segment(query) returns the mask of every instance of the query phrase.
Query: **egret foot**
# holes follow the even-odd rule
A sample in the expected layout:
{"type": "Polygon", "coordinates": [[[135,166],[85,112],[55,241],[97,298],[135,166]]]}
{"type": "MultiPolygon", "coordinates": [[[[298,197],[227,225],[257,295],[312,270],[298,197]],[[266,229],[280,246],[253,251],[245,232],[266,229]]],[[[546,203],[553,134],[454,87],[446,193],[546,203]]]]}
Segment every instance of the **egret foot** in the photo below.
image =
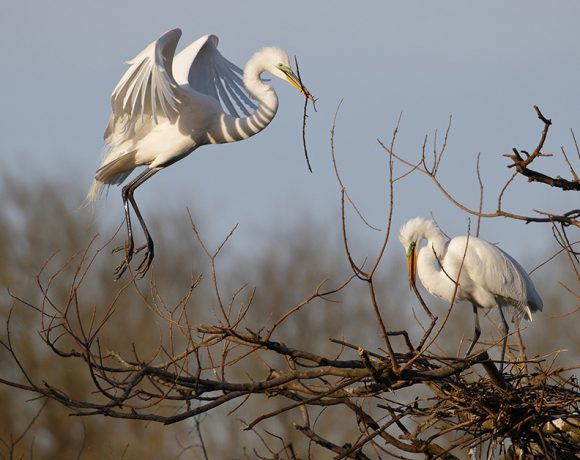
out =
{"type": "Polygon", "coordinates": [[[133,249],[132,244],[125,243],[125,245],[116,247],[112,249],[111,253],[114,254],[121,251],[125,252],[126,257],[132,257],[133,253],[135,252],[133,249]]]}
{"type": "Polygon", "coordinates": [[[131,260],[126,257],[121,262],[115,269],[114,272],[114,281],[118,281],[127,269],[131,260]]]}
{"type": "Polygon", "coordinates": [[[124,245],[113,249],[112,252],[113,253],[124,251],[125,255],[124,259],[121,262],[116,268],[114,272],[114,280],[117,281],[124,273],[127,269],[131,261],[133,256],[136,252],[134,249],[134,244],[132,239],[124,245]]]}
{"type": "Polygon", "coordinates": [[[154,258],[154,247],[153,242],[151,239],[148,243],[142,246],[135,251],[135,254],[140,252],[145,248],[145,253],[144,257],[142,261],[139,265],[137,270],[139,274],[139,278],[143,278],[149,269],[154,258]]]}

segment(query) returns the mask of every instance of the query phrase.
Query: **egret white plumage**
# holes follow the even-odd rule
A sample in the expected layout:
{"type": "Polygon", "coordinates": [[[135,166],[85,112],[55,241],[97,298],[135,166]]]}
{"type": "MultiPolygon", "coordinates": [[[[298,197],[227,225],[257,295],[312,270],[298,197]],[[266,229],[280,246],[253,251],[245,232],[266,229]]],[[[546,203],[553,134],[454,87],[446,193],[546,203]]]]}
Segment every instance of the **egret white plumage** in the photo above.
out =
{"type": "Polygon", "coordinates": [[[543,303],[527,273],[515,259],[496,246],[486,241],[475,237],[459,236],[446,241],[442,233],[434,222],[417,217],[405,223],[400,230],[399,238],[407,253],[410,284],[415,285],[417,271],[424,287],[433,295],[450,302],[453,298],[457,281],[459,285],[456,294],[456,300],[465,300],[472,303],[475,322],[474,335],[466,355],[470,354],[481,333],[478,312],[479,308],[497,308],[501,315],[503,338],[501,361],[503,370],[503,364],[509,328],[502,309],[511,306],[531,321],[533,313],[543,308],[543,303]],[[427,244],[419,248],[421,241],[426,240],[427,244]]]}
{"type": "Polygon", "coordinates": [[[243,71],[221,55],[217,48],[218,38],[214,35],[204,35],[176,55],[175,50],[182,32],[179,28],[165,33],[128,62],[130,66],[114,90],[111,98],[112,112],[104,136],[108,149],[86,199],[86,203],[94,201],[104,185],[121,184],[137,166],[148,166],[145,170],[123,188],[122,192],[127,230],[127,241],[124,247],[126,257],[116,270],[117,279],[126,270],[134,254],[145,248],[145,256],[137,271],[143,276],[154,258],[154,244],[133,196],[135,189],[162,169],[183,158],[202,145],[233,142],[248,138],[263,130],[274,119],[278,106],[278,98],[273,88],[262,81],[261,74],[266,72],[288,81],[310,100],[315,100],[291,69],[287,54],[279,47],[268,47],[254,54],[247,63],[243,71]],[[129,210],[129,203],[137,216],[147,241],[146,245],[135,250],[129,210]]]}

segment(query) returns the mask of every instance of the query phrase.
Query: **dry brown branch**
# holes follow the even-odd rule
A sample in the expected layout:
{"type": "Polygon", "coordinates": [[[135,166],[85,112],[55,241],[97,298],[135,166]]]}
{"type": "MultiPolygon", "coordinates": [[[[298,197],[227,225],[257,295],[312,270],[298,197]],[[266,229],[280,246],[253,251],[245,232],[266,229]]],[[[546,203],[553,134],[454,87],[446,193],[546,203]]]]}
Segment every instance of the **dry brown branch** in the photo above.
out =
{"type": "Polygon", "coordinates": [[[298,81],[301,87],[301,90],[305,97],[305,101],[304,106],[303,115],[302,138],[304,151],[308,169],[311,174],[312,172],[311,165],[309,159],[306,140],[306,121],[308,117],[307,110],[309,100],[312,100],[312,104],[315,111],[316,111],[316,100],[310,94],[304,85],[301,78],[297,57],[295,55],[295,64],[297,73],[298,81]]]}
{"type": "MultiPolygon", "coordinates": [[[[362,265],[358,266],[352,257],[347,238],[346,217],[344,199],[346,193],[346,189],[341,179],[334,152],[334,135],[336,124],[336,119],[340,105],[339,103],[331,131],[331,154],[337,181],[340,187],[341,197],[341,217],[344,247],[351,267],[355,276],[361,280],[367,282],[369,290],[372,307],[390,358],[392,367],[396,371],[398,366],[385,324],[381,314],[376,295],[373,280],[373,276],[382,258],[389,239],[394,204],[393,195],[392,175],[393,169],[393,161],[389,158],[389,204],[388,223],[383,244],[369,272],[364,271],[362,265]]],[[[391,147],[395,145],[394,144],[398,130],[398,123],[392,135],[391,147]]]]}
{"type": "Polygon", "coordinates": [[[573,180],[567,180],[560,177],[554,178],[540,172],[532,170],[528,167],[533,161],[542,156],[549,156],[541,152],[548,134],[549,129],[552,124],[551,120],[545,118],[538,107],[534,106],[538,118],[545,124],[539,142],[531,155],[525,151],[521,151],[527,156],[524,160],[517,148],[512,149],[512,154],[503,155],[511,159],[513,163],[507,166],[510,168],[514,167],[518,173],[528,178],[529,182],[538,182],[567,191],[580,191],[580,182],[577,177],[572,166],[569,162],[563,148],[562,150],[566,162],[571,170],[573,176],[573,180]]]}
{"type": "Polygon", "coordinates": [[[362,213],[359,209],[356,204],[351,198],[343,182],[337,165],[335,153],[335,147],[334,143],[335,139],[335,131],[338,114],[340,110],[343,100],[341,100],[338,105],[334,117],[332,127],[330,132],[331,154],[334,172],[337,180],[340,186],[341,193],[344,195],[342,199],[346,198],[357,214],[362,221],[370,228],[377,231],[380,231],[380,229],[371,225],[364,217],[362,213]]]}
{"type": "MultiPolygon", "coordinates": [[[[385,236],[373,257],[364,256],[358,264],[350,245],[345,207],[350,204],[362,220],[362,214],[348,195],[334,155],[335,123],[331,132],[332,160],[340,192],[342,241],[353,274],[335,279],[321,276],[288,300],[273,295],[268,311],[254,311],[263,286],[228,286],[218,267],[236,227],[213,250],[208,247],[190,214],[191,229],[210,273],[192,275],[175,301],[168,302],[154,276],[146,288],[133,278],[100,304],[84,291],[100,254],[110,243],[95,249],[93,241],[73,256],[44,264],[36,279],[39,295],[31,296],[10,292],[12,305],[6,316],[6,331],[0,343],[15,372],[0,375],[0,383],[43,400],[57,402],[77,417],[107,417],[191,426],[189,442],[177,442],[184,452],[195,446],[202,458],[212,458],[200,418],[208,414],[245,420],[243,428],[259,440],[259,447],[245,451],[245,458],[316,458],[317,452],[324,451],[338,458],[368,459],[382,457],[464,459],[468,449],[477,447],[491,454],[502,454],[509,445],[523,457],[570,458],[577,454],[579,435],[580,389],[572,366],[565,368],[548,361],[559,353],[548,349],[543,357],[527,358],[525,340],[515,331],[520,356],[509,356],[503,374],[490,356],[502,340],[489,340],[484,349],[464,359],[445,354],[441,336],[453,328],[451,315],[459,285],[454,279],[455,292],[441,323],[416,286],[413,313],[420,329],[400,327],[377,288],[391,236],[397,181],[412,175],[393,177],[395,159],[428,176],[455,205],[478,218],[476,234],[482,218],[508,215],[501,210],[501,199],[511,180],[501,189],[496,213],[483,213],[484,187],[477,158],[476,169],[480,190],[478,211],[472,211],[455,201],[436,177],[443,167],[442,158],[448,147],[451,118],[440,148],[436,136],[432,159],[427,160],[427,142],[423,145],[421,161],[415,164],[394,153],[400,116],[388,147],[378,142],[388,152],[385,236]],[[86,392],[67,389],[59,382],[31,371],[16,338],[15,311],[34,315],[41,344],[62,368],[85,376],[91,387],[86,392]],[[122,310],[139,308],[154,319],[157,329],[148,332],[146,343],[112,340],[108,335],[122,310]],[[334,340],[325,331],[312,328],[305,332],[305,318],[315,318],[325,325],[337,307],[357,306],[356,319],[365,328],[362,341],[338,329],[334,340]],[[324,419],[339,420],[340,435],[326,427],[324,419]],[[349,296],[360,280],[365,292],[349,296]],[[309,445],[304,454],[293,436],[309,445]],[[199,291],[205,289],[211,300],[199,300],[199,291]],[[196,314],[200,311],[211,312],[202,322],[196,314]]],[[[566,233],[578,218],[573,211],[558,220],[550,215],[535,221],[549,222],[562,249],[577,275],[577,242],[566,233]]],[[[541,116],[545,124],[537,149],[519,165],[524,169],[541,154],[550,124],[541,116]]],[[[0,449],[21,443],[21,437],[0,440],[0,449]]],[[[405,307],[394,291],[386,290],[389,302],[405,307]]],[[[569,158],[563,153],[574,176],[569,158]]]]}
{"type": "MultiPolygon", "coordinates": [[[[424,167],[418,166],[396,154],[393,149],[379,141],[380,146],[393,158],[410,167],[414,171],[418,171],[428,176],[451,203],[469,214],[482,218],[505,217],[518,220],[522,220],[528,223],[549,223],[556,222],[565,227],[571,226],[580,227],[580,210],[576,209],[560,214],[535,211],[547,217],[525,216],[502,210],[502,198],[507,187],[512,181],[513,177],[507,181],[499,195],[497,210],[493,212],[484,212],[472,209],[460,202],[451,195],[436,177],[444,149],[435,155],[435,166],[430,169],[426,166],[424,145],[421,159],[418,164],[424,167]]],[[[536,106],[534,108],[540,120],[545,124],[538,144],[532,154],[523,159],[516,148],[514,154],[506,154],[515,162],[507,167],[516,167],[516,174],[530,174],[527,166],[535,159],[541,156],[546,156],[541,151],[545,142],[551,122],[544,117],[536,106]]],[[[580,190],[580,184],[559,178],[549,178],[553,181],[552,186],[566,190],[580,190]]],[[[536,177],[549,177],[538,172],[536,177]]]]}
{"type": "MultiPolygon", "coordinates": [[[[559,446],[565,445],[567,435],[546,433],[543,426],[576,410],[579,400],[577,384],[571,380],[554,384],[558,371],[544,372],[536,367],[527,380],[519,376],[510,390],[500,390],[490,382],[501,382],[501,376],[484,351],[470,360],[448,358],[431,354],[428,343],[419,354],[407,334],[400,331],[388,334],[404,334],[408,349],[404,354],[393,351],[399,369],[394,369],[390,355],[361,348],[351,357],[328,357],[274,340],[273,327],[266,335],[241,328],[241,323],[226,319],[222,324],[193,327],[179,308],[170,310],[176,314],[163,317],[172,327],[190,331],[179,349],[174,342],[169,348],[163,347],[148,360],[144,360],[135,353],[103,352],[97,336],[105,330],[114,313],[105,312],[105,324],[98,323],[91,312],[91,323],[99,324],[97,335],[87,333],[82,313],[81,286],[75,284],[63,306],[52,300],[50,291],[39,276],[43,294],[41,305],[30,305],[44,323],[43,340],[63,359],[83,362],[95,385],[95,394],[86,399],[73,397],[49,382],[18,383],[5,379],[0,381],[67,406],[77,417],[101,415],[118,418],[145,420],[171,424],[190,419],[236,401],[242,403],[258,395],[292,400],[290,404],[260,415],[247,424],[247,429],[255,430],[260,423],[288,412],[311,407],[346,406],[355,412],[364,429],[357,440],[339,446],[307,425],[294,424],[297,430],[317,445],[331,450],[341,458],[370,458],[366,448],[382,450],[387,446],[408,453],[427,453],[445,458],[455,458],[447,449],[433,442],[448,432],[463,433],[472,441],[474,433],[488,439],[508,436],[519,443],[539,443],[532,429],[538,429],[547,444],[555,442],[552,438],[557,435],[559,446]],[[379,424],[361,408],[369,398],[385,401],[383,394],[425,384],[435,395],[419,404],[413,401],[388,407],[379,424]],[[387,432],[393,427],[404,427],[403,420],[420,420],[434,413],[438,414],[436,423],[429,425],[438,432],[425,437],[419,431],[398,439],[387,432]],[[243,382],[231,381],[224,370],[240,365],[256,354],[270,367],[266,373],[259,371],[243,382]],[[490,378],[469,379],[464,377],[464,371],[480,365],[490,378]],[[550,397],[540,408],[536,405],[533,413],[522,409],[529,400],[537,401],[540,391],[550,397]],[[202,349],[219,361],[207,366],[200,365],[198,356],[202,349]],[[68,351],[61,348],[62,335],[54,336],[55,329],[62,329],[73,345],[68,351]],[[274,366],[272,356],[285,356],[287,367],[274,366]],[[501,401],[521,398],[513,408],[501,401]]],[[[12,355],[16,363],[21,362],[10,338],[10,322],[8,322],[8,341],[1,343],[12,355]]],[[[293,316],[289,313],[276,321],[278,325],[290,320],[293,316]]],[[[152,304],[160,311],[164,309],[153,296],[152,304]]],[[[86,251],[79,260],[83,263],[90,259],[86,251]]],[[[191,285],[194,291],[200,283],[197,278],[191,285]]],[[[357,345],[343,343],[347,351],[357,345]]],[[[223,309],[225,313],[234,314],[234,309],[223,309]]],[[[186,299],[192,298],[188,289],[186,299]]],[[[241,410],[238,403],[233,410],[241,410]]]]}

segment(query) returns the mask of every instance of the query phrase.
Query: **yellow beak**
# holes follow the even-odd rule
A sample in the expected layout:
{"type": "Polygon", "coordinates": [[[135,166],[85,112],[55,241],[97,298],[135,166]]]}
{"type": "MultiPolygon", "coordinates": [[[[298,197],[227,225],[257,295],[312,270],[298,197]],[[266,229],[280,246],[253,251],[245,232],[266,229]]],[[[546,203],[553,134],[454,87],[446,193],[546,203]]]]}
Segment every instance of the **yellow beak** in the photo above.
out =
{"type": "Polygon", "coordinates": [[[290,70],[286,71],[285,71],[287,78],[287,80],[312,102],[314,103],[314,98],[297,76],[290,70]]]}
{"type": "Polygon", "coordinates": [[[414,244],[409,249],[407,257],[408,268],[409,278],[409,284],[411,289],[416,286],[416,280],[417,260],[417,256],[414,244]]]}

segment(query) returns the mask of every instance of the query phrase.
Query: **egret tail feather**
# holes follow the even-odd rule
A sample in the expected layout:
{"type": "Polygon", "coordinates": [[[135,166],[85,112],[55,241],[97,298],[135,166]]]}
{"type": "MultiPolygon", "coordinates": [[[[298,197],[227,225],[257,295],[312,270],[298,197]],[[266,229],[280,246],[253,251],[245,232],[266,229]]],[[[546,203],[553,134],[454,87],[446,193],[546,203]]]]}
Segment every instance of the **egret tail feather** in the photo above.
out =
{"type": "Polygon", "coordinates": [[[95,178],[87,195],[81,207],[86,207],[94,203],[105,185],[117,185],[122,183],[131,173],[135,167],[135,151],[131,151],[109,161],[105,158],[106,163],[97,170],[95,178]]]}
{"type": "Polygon", "coordinates": [[[96,180],[109,185],[115,184],[117,185],[123,182],[133,170],[136,166],[135,161],[135,151],[130,151],[107,162],[100,167],[97,171],[95,177],[96,180]]]}
{"type": "Polygon", "coordinates": [[[97,180],[94,180],[83,202],[80,207],[85,208],[92,206],[95,202],[100,193],[101,189],[105,184],[97,180]]]}

